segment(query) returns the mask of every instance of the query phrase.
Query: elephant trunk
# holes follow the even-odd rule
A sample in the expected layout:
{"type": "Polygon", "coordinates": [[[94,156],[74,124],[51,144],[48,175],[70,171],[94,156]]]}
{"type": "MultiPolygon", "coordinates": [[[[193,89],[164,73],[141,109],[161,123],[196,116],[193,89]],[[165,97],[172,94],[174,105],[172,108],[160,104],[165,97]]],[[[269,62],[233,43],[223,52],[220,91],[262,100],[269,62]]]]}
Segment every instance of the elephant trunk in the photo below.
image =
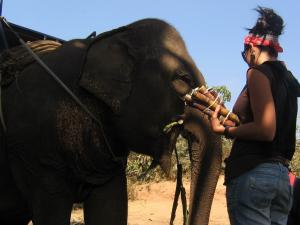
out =
{"type": "Polygon", "coordinates": [[[190,189],[189,220],[188,225],[207,225],[209,221],[209,217],[214,194],[221,168],[222,157],[221,144],[221,138],[211,131],[209,120],[204,114],[199,111],[189,107],[187,107],[185,111],[186,118],[184,127],[187,134],[189,143],[191,147],[190,149],[191,159],[191,185],[190,189]]]}

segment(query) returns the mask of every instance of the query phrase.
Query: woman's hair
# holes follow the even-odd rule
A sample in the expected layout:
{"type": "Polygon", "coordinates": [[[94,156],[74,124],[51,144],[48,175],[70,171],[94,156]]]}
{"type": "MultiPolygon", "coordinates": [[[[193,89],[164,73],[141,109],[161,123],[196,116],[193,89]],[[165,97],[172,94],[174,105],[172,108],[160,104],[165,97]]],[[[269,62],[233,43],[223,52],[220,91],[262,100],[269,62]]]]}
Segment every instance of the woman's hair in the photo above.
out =
{"type": "MultiPolygon", "coordinates": [[[[272,35],[277,37],[281,35],[283,31],[284,26],[284,22],[282,18],[277,14],[275,13],[273,9],[272,9],[259,6],[255,9],[259,14],[259,18],[257,20],[256,24],[250,29],[248,29],[250,34],[262,36],[267,35],[272,35]]],[[[267,51],[270,55],[275,56],[276,56],[277,58],[278,54],[273,47],[265,46],[257,46],[260,47],[262,51],[267,51]]]]}
{"type": "Polygon", "coordinates": [[[250,34],[251,33],[257,35],[257,34],[261,36],[264,35],[268,34],[272,35],[277,36],[281,35],[284,27],[284,23],[282,18],[277,14],[275,13],[273,9],[268,8],[264,8],[260,6],[258,6],[255,10],[260,14],[259,18],[258,18],[256,23],[253,28],[249,29],[248,29],[250,34]]]}

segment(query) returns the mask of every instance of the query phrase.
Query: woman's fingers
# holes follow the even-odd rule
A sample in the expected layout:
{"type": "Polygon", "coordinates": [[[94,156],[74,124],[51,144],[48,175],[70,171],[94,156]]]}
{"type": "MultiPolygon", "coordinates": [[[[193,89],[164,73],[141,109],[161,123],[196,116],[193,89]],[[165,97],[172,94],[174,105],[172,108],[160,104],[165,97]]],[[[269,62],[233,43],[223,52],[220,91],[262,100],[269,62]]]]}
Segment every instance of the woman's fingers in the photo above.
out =
{"type": "Polygon", "coordinates": [[[236,126],[236,123],[230,120],[226,120],[224,123],[225,126],[229,126],[234,127],[236,126]]]}
{"type": "Polygon", "coordinates": [[[212,115],[212,118],[217,118],[221,107],[222,106],[218,105],[217,106],[215,109],[215,110],[212,115]]]}

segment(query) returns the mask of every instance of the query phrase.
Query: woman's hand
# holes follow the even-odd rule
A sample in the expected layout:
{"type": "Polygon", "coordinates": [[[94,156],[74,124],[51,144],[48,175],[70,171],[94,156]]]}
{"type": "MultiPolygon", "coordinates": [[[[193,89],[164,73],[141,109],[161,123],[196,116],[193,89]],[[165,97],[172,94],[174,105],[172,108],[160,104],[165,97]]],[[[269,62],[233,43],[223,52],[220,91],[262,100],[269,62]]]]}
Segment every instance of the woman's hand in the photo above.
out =
{"type": "Polygon", "coordinates": [[[213,131],[214,132],[218,134],[224,134],[225,127],[221,124],[219,118],[218,120],[218,115],[221,107],[219,106],[221,105],[218,105],[212,115],[210,120],[212,129],[213,131]]]}

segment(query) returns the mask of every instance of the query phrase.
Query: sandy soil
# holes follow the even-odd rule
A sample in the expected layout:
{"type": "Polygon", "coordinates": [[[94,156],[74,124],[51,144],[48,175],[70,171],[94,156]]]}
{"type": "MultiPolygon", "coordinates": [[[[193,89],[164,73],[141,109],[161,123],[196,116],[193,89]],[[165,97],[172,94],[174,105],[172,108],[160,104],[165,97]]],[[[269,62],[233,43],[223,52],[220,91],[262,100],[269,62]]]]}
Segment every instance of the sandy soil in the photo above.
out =
{"type": "MultiPolygon", "coordinates": [[[[133,190],[133,198],[135,199],[129,201],[128,225],[165,225],[169,224],[169,222],[172,206],[176,182],[166,181],[164,182],[144,184],[135,186],[133,190]]],[[[223,176],[221,176],[219,180],[213,202],[209,225],[229,225],[227,213],[225,195],[225,186],[223,186],[223,176]]],[[[81,210],[74,210],[72,215],[72,219],[73,225],[81,224],[82,218],[82,214],[81,210]]],[[[179,204],[177,210],[175,222],[174,224],[178,225],[182,225],[182,211],[181,204],[179,204]]],[[[189,183],[186,181],[184,185],[188,194],[189,192],[189,183]]]]}

